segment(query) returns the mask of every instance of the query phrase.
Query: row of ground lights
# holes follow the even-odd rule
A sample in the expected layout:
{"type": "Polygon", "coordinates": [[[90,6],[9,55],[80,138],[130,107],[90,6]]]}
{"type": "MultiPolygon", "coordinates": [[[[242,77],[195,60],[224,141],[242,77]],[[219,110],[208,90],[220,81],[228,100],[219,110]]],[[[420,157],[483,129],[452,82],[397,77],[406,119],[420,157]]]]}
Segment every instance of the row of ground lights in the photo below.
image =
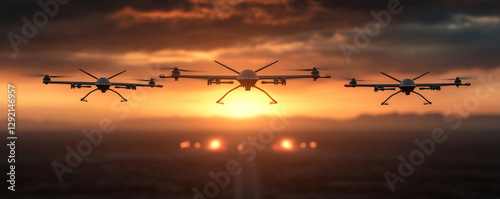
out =
{"type": "MultiPolygon", "coordinates": [[[[294,150],[297,146],[293,141],[288,139],[284,139],[278,144],[280,145],[274,144],[273,143],[272,148],[276,150],[285,150],[289,151],[294,150]]],[[[222,148],[222,144],[220,140],[218,139],[213,139],[208,143],[207,148],[210,150],[219,150],[222,148]]],[[[191,142],[187,141],[184,141],[180,143],[180,148],[185,149],[187,149],[193,147],[196,149],[200,149],[202,145],[201,144],[200,142],[195,142],[191,147],[191,142]]],[[[309,148],[313,149],[317,148],[317,143],[313,141],[312,141],[308,143],[304,142],[301,142],[298,146],[300,149],[304,149],[309,148]]],[[[244,146],[240,144],[237,148],[239,150],[243,150],[244,146]]]]}

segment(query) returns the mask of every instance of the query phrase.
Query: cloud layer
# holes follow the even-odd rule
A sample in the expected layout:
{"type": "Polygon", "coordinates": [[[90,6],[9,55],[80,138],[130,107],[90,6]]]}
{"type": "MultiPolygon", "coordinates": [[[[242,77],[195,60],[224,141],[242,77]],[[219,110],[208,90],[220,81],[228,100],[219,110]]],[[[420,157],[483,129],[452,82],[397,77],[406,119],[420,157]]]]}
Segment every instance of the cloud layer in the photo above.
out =
{"type": "MultiPolygon", "coordinates": [[[[66,5],[60,5],[59,12],[26,44],[21,44],[19,53],[15,54],[7,38],[2,40],[2,67],[48,68],[62,69],[76,65],[86,65],[97,68],[104,66],[117,67],[121,64],[142,65],[153,63],[191,63],[195,61],[202,63],[218,58],[255,59],[273,57],[283,59],[306,59],[315,64],[333,68],[350,68],[361,72],[370,69],[404,72],[418,72],[432,69],[439,73],[455,69],[466,69],[472,67],[487,69],[498,67],[500,62],[495,55],[500,50],[497,44],[500,40],[500,4],[495,1],[400,1],[401,14],[392,15],[389,25],[381,28],[380,34],[370,39],[370,43],[358,53],[351,56],[353,62],[348,65],[338,44],[343,42],[353,45],[356,34],[355,27],[364,28],[365,24],[375,20],[369,11],[386,10],[388,1],[339,2],[314,0],[306,1],[283,0],[279,1],[243,0],[185,0],[181,1],[150,1],[146,3],[131,1],[93,2],[71,2],[66,5]]],[[[30,18],[42,8],[34,3],[20,2],[9,2],[10,6],[2,7],[2,35],[12,32],[21,35],[22,17],[30,18]]]]}

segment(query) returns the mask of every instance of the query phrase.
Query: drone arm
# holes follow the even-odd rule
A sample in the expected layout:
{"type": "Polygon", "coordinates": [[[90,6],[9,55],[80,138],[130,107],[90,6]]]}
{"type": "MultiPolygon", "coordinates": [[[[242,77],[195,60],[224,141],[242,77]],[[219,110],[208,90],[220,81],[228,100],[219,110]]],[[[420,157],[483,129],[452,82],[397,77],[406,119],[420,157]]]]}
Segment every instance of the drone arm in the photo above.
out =
{"type": "Polygon", "coordinates": [[[331,75],[320,76],[306,75],[281,75],[283,76],[277,75],[279,76],[259,76],[260,81],[261,80],[265,80],[282,79],[292,79],[309,78],[331,78],[331,75]]]}
{"type": "Polygon", "coordinates": [[[401,81],[383,72],[380,73],[398,82],[402,82],[401,81]]]}
{"type": "Polygon", "coordinates": [[[127,71],[125,70],[123,71],[118,73],[108,78],[109,79],[110,79],[119,75],[127,71]]]}
{"type": "Polygon", "coordinates": [[[118,88],[129,87],[133,86],[136,87],[164,87],[160,84],[141,84],[125,83],[116,83],[112,82],[111,85],[116,86],[122,86],[118,88]]]}
{"type": "Polygon", "coordinates": [[[346,84],[345,87],[369,87],[386,88],[395,88],[401,86],[398,84],[346,84]]]}
{"type": "Polygon", "coordinates": [[[276,61],[269,64],[259,69],[255,70],[256,73],[274,64],[278,62],[280,60],[276,60],[276,61]]]}
{"type": "Polygon", "coordinates": [[[238,74],[241,74],[239,72],[221,63],[215,60],[215,62],[228,69],[238,74]]]}
{"type": "Polygon", "coordinates": [[[160,76],[160,78],[183,78],[200,79],[217,79],[232,80],[236,80],[238,76],[229,76],[205,75],[176,75],[174,76],[160,76]]]}
{"type": "Polygon", "coordinates": [[[98,78],[87,72],[81,69],[79,69],[79,70],[92,77],[95,79],[99,79],[98,78]]]}
{"type": "Polygon", "coordinates": [[[420,84],[416,84],[417,87],[430,87],[447,86],[470,86],[471,84],[467,82],[467,83],[462,84],[462,83],[459,84],[455,83],[430,83],[420,84]]]}
{"type": "Polygon", "coordinates": [[[77,85],[75,84],[86,85],[95,85],[95,82],[78,82],[62,81],[45,81],[42,83],[50,84],[48,83],[53,84],[73,84],[77,85]]]}
{"type": "Polygon", "coordinates": [[[429,73],[431,72],[427,72],[413,79],[414,80],[418,79],[419,78],[428,74],[429,73]]]}

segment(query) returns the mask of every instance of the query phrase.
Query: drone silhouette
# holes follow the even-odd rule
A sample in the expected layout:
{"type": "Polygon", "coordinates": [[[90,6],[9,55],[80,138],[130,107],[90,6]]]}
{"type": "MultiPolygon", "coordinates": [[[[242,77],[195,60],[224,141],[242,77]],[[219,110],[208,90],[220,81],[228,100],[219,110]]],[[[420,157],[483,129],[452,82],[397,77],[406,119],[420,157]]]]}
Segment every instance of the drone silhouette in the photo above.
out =
{"type": "Polygon", "coordinates": [[[110,82],[109,80],[127,71],[125,70],[109,77],[108,78],[104,77],[97,78],[97,77],[81,69],[79,70],[95,79],[95,82],[71,81],[52,81],[51,78],[61,78],[67,76],[53,76],[45,74],[44,75],[37,74],[33,76],[39,77],[43,77],[43,83],[47,85],[48,84],[70,84],[71,89],[79,88],[90,88],[95,85],[97,88],[91,91],[80,100],[86,102],[87,102],[86,97],[95,91],[99,90],[104,93],[109,90],[117,94],[122,98],[121,102],[126,102],[127,100],[121,95],[116,91],[110,88],[111,86],[115,86],[115,88],[122,88],[136,90],[136,87],[163,87],[163,85],[155,83],[155,79],[152,78],[149,80],[138,79],[138,81],[149,81],[149,83],[147,84],[126,83],[122,83],[110,82]]]}
{"type": "Polygon", "coordinates": [[[273,80],[271,81],[261,81],[262,84],[286,85],[286,79],[308,78],[312,78],[315,82],[318,78],[329,78],[332,76],[328,74],[325,76],[320,76],[319,71],[320,69],[315,67],[311,69],[295,69],[295,71],[310,71],[312,75],[283,75],[261,76],[257,75],[258,72],[278,62],[278,60],[256,70],[246,69],[240,72],[229,67],[215,60],[216,63],[239,75],[236,76],[208,75],[182,75],[181,72],[195,72],[192,70],[188,70],[180,69],[176,67],[172,68],[163,68],[166,69],[171,69],[172,71],[171,76],[167,76],[162,74],[158,77],[163,78],[173,78],[177,81],[180,77],[181,78],[207,79],[207,85],[211,85],[213,84],[217,85],[224,84],[233,84],[234,80],[238,81],[240,85],[237,86],[230,90],[218,100],[215,102],[219,104],[224,104],[222,101],[229,93],[241,87],[245,87],[245,91],[250,91],[253,87],[263,92],[272,100],[269,104],[277,104],[277,101],[272,98],[267,92],[255,85],[260,80],[273,80]]]}
{"type": "Polygon", "coordinates": [[[445,79],[448,80],[455,80],[455,83],[431,83],[417,84],[413,81],[424,76],[430,72],[427,72],[415,78],[411,79],[408,78],[401,81],[383,72],[380,72],[384,75],[400,83],[398,84],[357,84],[357,81],[367,81],[365,80],[357,80],[353,77],[348,84],[345,84],[345,87],[353,87],[351,88],[360,87],[374,87],[374,92],[389,90],[396,90],[397,87],[401,90],[389,96],[385,101],[380,104],[383,105],[388,105],[387,101],[392,97],[400,93],[405,93],[406,95],[410,95],[410,93],[414,93],[420,96],[426,101],[424,104],[425,105],[433,104],[419,93],[413,90],[417,87],[419,87],[419,90],[433,90],[440,91],[442,86],[457,86],[457,88],[460,86],[469,86],[472,84],[468,83],[462,84],[462,79],[470,79],[467,77],[457,77],[454,79],[445,79]]]}

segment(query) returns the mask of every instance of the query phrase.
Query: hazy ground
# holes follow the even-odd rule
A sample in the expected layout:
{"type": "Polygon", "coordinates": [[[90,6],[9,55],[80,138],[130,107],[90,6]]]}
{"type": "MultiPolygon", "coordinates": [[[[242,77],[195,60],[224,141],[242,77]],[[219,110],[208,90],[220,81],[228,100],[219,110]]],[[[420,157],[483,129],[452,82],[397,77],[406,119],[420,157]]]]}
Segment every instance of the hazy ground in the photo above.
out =
{"type": "MultiPolygon", "coordinates": [[[[66,144],[74,147],[84,136],[77,131],[72,133],[26,133],[18,140],[17,190],[14,194],[6,191],[6,185],[2,181],[2,198],[70,198],[194,198],[192,190],[195,187],[203,191],[203,186],[212,181],[209,175],[210,171],[218,172],[225,170],[227,161],[234,160],[241,162],[242,174],[230,178],[229,186],[220,190],[220,198],[435,198],[500,198],[500,149],[498,142],[500,135],[497,130],[480,130],[446,131],[449,137],[445,143],[436,145],[436,152],[426,159],[405,182],[397,185],[395,192],[391,192],[383,176],[385,171],[397,172],[399,161],[397,157],[401,155],[407,158],[411,151],[418,149],[413,140],[429,138],[433,127],[426,130],[386,131],[340,132],[336,131],[312,132],[297,132],[289,131],[276,134],[274,141],[278,142],[284,137],[291,138],[297,141],[317,141],[318,148],[288,152],[271,150],[271,144],[266,145],[266,149],[258,152],[256,158],[249,163],[244,159],[249,156],[240,156],[235,149],[238,143],[247,140],[248,135],[257,135],[258,132],[233,132],[229,133],[191,132],[178,133],[174,132],[152,133],[138,132],[117,132],[106,134],[102,143],[71,173],[63,174],[64,181],[59,183],[50,164],[54,161],[64,162],[66,144]],[[203,142],[214,136],[224,139],[226,150],[219,152],[192,149],[184,150],[179,148],[179,142],[188,139],[203,142]]],[[[8,172],[2,160],[1,173],[8,172]]],[[[6,152],[2,150],[2,157],[6,157],[6,152]]]]}

